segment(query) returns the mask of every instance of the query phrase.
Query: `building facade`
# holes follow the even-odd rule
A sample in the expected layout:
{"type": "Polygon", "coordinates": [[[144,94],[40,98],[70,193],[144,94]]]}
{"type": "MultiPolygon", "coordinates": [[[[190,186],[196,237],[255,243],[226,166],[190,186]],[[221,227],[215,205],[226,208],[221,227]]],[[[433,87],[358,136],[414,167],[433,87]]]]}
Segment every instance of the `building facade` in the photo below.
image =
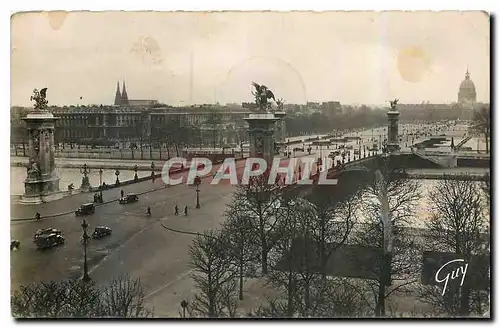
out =
{"type": "MultiPolygon", "coordinates": [[[[132,144],[142,144],[174,142],[190,146],[221,147],[227,144],[239,144],[249,139],[246,135],[247,125],[244,119],[250,113],[246,110],[229,108],[222,106],[208,105],[185,107],[144,107],[136,106],[105,106],[78,106],[50,107],[49,111],[59,118],[56,127],[56,142],[63,143],[115,145],[122,147],[128,147],[132,144]]],[[[11,124],[14,143],[22,143],[25,128],[20,119],[22,115],[20,109],[13,109],[11,124]]]]}

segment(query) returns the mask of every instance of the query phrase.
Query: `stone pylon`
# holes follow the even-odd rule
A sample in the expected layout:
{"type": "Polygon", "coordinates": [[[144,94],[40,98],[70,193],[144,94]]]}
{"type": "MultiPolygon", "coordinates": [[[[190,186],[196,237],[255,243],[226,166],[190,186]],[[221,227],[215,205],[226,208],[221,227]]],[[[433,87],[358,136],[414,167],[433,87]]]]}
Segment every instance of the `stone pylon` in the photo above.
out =
{"type": "Polygon", "coordinates": [[[45,109],[46,103],[44,91],[42,99],[36,90],[37,102],[35,110],[31,112],[23,119],[26,123],[29,137],[28,151],[29,157],[29,162],[27,170],[27,176],[24,182],[25,186],[25,192],[19,203],[32,204],[41,203],[64,197],[59,191],[59,178],[55,170],[54,150],[54,138],[55,124],[58,118],[54,116],[45,109]]]}

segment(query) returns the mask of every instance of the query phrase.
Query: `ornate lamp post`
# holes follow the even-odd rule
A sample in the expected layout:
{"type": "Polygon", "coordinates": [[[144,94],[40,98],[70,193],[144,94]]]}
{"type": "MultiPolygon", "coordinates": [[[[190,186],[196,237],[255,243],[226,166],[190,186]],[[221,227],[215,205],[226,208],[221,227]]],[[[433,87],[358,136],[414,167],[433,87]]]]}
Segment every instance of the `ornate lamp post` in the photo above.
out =
{"type": "Polygon", "coordinates": [[[115,171],[116,180],[115,184],[118,186],[120,183],[119,179],[120,171],[118,170],[115,171]]]}
{"type": "Polygon", "coordinates": [[[136,181],[138,181],[138,177],[137,173],[138,171],[138,167],[136,164],[133,169],[133,170],[135,173],[134,177],[134,181],[138,182],[136,181]]]}
{"type": "Polygon", "coordinates": [[[87,247],[88,239],[90,238],[87,234],[87,229],[88,225],[86,222],[86,220],[83,220],[83,222],[81,226],[83,230],[83,235],[84,255],[84,273],[82,279],[84,281],[90,281],[91,279],[88,273],[87,254],[87,247]]]}
{"type": "Polygon", "coordinates": [[[101,167],[99,170],[99,181],[100,183],[99,185],[100,195],[102,199],[102,177],[103,171],[101,167]]]}
{"type": "Polygon", "coordinates": [[[197,203],[196,204],[196,208],[199,209],[200,207],[199,197],[200,189],[199,191],[199,186],[201,183],[201,178],[197,176],[194,181],[194,182],[196,186],[196,193],[197,197],[196,199],[197,203]]]}
{"type": "Polygon", "coordinates": [[[86,189],[90,187],[90,185],[88,175],[90,173],[90,169],[88,167],[86,163],[85,163],[81,169],[80,167],[80,173],[83,174],[82,182],[81,185],[81,189],[86,189]]]}
{"type": "Polygon", "coordinates": [[[154,184],[155,178],[155,166],[154,162],[151,162],[151,175],[152,181],[154,184]]]}

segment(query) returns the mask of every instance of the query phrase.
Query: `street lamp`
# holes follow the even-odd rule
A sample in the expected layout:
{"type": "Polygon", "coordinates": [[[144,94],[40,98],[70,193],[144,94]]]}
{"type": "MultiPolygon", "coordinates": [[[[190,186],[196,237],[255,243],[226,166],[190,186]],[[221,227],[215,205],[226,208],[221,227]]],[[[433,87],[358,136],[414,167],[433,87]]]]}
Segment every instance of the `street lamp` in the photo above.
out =
{"type": "Polygon", "coordinates": [[[101,167],[99,170],[99,179],[100,183],[99,187],[101,199],[102,199],[102,177],[103,171],[101,167]]]}
{"type": "Polygon", "coordinates": [[[138,180],[138,174],[137,176],[138,169],[138,165],[134,165],[133,171],[135,172],[134,179],[135,182],[139,181],[138,180]]]}
{"type": "Polygon", "coordinates": [[[152,181],[154,184],[155,178],[155,166],[154,162],[151,162],[151,175],[152,181]]]}
{"type": "Polygon", "coordinates": [[[115,172],[116,180],[115,184],[116,184],[117,187],[120,183],[119,179],[120,171],[117,169],[115,172]]]}
{"type": "Polygon", "coordinates": [[[199,191],[199,186],[201,183],[201,178],[198,176],[197,176],[194,181],[196,185],[196,193],[197,197],[196,199],[197,203],[196,204],[196,208],[199,209],[200,207],[199,197],[200,189],[199,191]]]}
{"type": "Polygon", "coordinates": [[[90,169],[88,167],[86,163],[85,162],[82,168],[80,168],[80,173],[83,174],[82,182],[81,187],[84,188],[89,186],[90,185],[88,175],[90,173],[90,169]]]}
{"type": "Polygon", "coordinates": [[[91,238],[87,235],[87,231],[88,223],[87,225],[85,218],[81,226],[83,230],[83,235],[84,255],[84,273],[82,279],[83,281],[87,282],[91,280],[91,279],[88,273],[87,254],[87,247],[88,239],[91,238]]]}

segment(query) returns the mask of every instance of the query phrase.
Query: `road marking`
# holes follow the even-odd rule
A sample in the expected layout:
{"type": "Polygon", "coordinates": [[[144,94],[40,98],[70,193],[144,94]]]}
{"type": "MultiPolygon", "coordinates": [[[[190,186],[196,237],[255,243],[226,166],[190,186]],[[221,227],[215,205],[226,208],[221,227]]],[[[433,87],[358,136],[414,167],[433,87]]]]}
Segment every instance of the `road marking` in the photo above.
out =
{"type": "Polygon", "coordinates": [[[142,229],[133,235],[122,244],[116,248],[112,251],[111,250],[108,254],[103,257],[101,261],[92,268],[89,271],[89,273],[93,272],[96,268],[100,267],[107,259],[110,256],[118,251],[126,245],[133,239],[147,229],[151,227],[154,223],[153,221],[153,223],[146,226],[142,229]]]}
{"type": "Polygon", "coordinates": [[[195,270],[193,269],[190,270],[182,274],[177,277],[172,281],[157,289],[151,292],[145,296],[145,299],[167,288],[173,284],[174,283],[182,279],[193,272],[195,270]]]}

